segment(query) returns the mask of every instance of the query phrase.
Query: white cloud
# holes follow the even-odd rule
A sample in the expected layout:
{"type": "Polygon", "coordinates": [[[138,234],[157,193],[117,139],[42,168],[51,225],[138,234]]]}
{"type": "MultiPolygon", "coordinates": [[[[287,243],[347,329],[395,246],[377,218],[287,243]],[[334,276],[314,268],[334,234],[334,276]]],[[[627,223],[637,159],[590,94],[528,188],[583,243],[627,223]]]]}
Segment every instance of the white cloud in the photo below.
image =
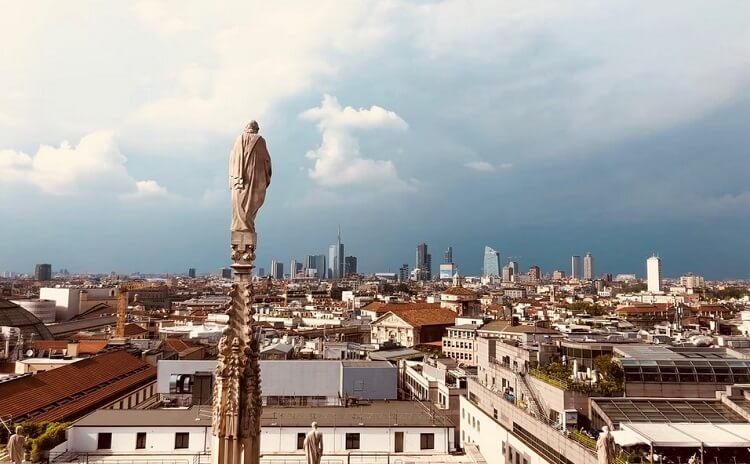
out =
{"type": "Polygon", "coordinates": [[[365,158],[361,152],[358,138],[352,132],[357,129],[386,129],[404,131],[408,128],[407,123],[394,112],[378,106],[356,109],[349,106],[343,108],[335,96],[325,95],[320,106],[308,110],[299,115],[302,119],[315,122],[322,135],[322,143],[318,148],[307,152],[306,157],[315,160],[314,167],[309,170],[309,176],[321,186],[332,187],[356,184],[374,184],[384,188],[413,189],[414,185],[400,178],[392,161],[388,160],[378,160],[365,158]]]}
{"type": "Polygon", "coordinates": [[[495,165],[486,161],[478,160],[480,161],[473,161],[465,163],[464,166],[473,170],[483,172],[494,172],[498,170],[504,169],[508,169],[512,167],[512,163],[503,163],[495,165]]]}
{"type": "Polygon", "coordinates": [[[133,197],[134,198],[160,196],[167,195],[167,190],[152,180],[138,181],[129,174],[125,166],[126,160],[118,148],[112,131],[97,131],[84,136],[75,147],[65,140],[58,146],[41,145],[34,156],[25,153],[8,149],[0,150],[0,178],[7,180],[8,184],[15,183],[29,184],[37,188],[43,193],[51,195],[102,194],[113,194],[133,197]]]}

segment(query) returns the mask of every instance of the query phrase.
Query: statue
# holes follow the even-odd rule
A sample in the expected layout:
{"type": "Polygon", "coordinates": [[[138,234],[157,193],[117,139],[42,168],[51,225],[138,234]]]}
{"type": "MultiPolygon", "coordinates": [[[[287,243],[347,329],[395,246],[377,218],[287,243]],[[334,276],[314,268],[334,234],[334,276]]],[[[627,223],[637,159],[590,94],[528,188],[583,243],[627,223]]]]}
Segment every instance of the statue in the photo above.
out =
{"type": "Polygon", "coordinates": [[[615,455],[615,444],[613,435],[610,432],[608,426],[604,426],[601,433],[598,438],[596,445],[598,464],[610,464],[614,463],[615,455]]]}
{"type": "Polygon", "coordinates": [[[11,461],[16,464],[20,464],[23,462],[25,453],[25,438],[22,434],[22,426],[16,426],[14,434],[10,436],[7,446],[8,455],[11,461]]]}
{"type": "Polygon", "coordinates": [[[232,198],[232,219],[231,224],[232,244],[247,244],[254,248],[257,243],[257,237],[255,229],[255,218],[265,199],[266,191],[270,184],[272,171],[270,158],[264,138],[259,135],[259,124],[255,121],[251,121],[237,138],[230,154],[229,175],[229,181],[232,198]]]}
{"type": "Polygon", "coordinates": [[[229,319],[218,345],[213,398],[212,427],[213,431],[211,464],[260,464],[260,426],[262,407],[258,341],[254,318],[252,272],[254,265],[257,238],[255,230],[255,218],[265,199],[266,190],[270,184],[271,164],[265,141],[258,133],[259,129],[257,122],[251,121],[237,139],[230,155],[229,176],[232,200],[231,236],[230,240],[233,277],[229,303],[223,308],[229,319]]]}
{"type": "Polygon", "coordinates": [[[322,434],[317,427],[317,422],[311,423],[312,430],[308,432],[304,439],[303,446],[307,460],[307,464],[320,464],[323,452],[323,438],[322,434]]]}

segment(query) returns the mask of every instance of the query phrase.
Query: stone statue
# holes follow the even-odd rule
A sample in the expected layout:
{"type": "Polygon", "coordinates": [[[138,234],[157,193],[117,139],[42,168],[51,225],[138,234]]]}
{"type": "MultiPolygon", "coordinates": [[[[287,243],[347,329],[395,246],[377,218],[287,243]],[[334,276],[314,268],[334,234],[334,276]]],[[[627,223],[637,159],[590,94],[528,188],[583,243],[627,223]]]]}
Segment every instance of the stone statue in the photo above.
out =
{"type": "Polygon", "coordinates": [[[268,152],[265,139],[259,134],[259,124],[255,121],[251,121],[237,138],[230,154],[229,173],[229,181],[232,197],[232,219],[231,224],[232,244],[246,244],[254,248],[257,242],[257,237],[255,229],[255,218],[265,199],[266,191],[270,184],[272,171],[270,156],[268,152]]]}
{"type": "Polygon", "coordinates": [[[598,464],[610,464],[614,463],[615,455],[615,444],[613,435],[610,432],[608,426],[604,426],[598,438],[596,445],[598,464]]]}
{"type": "Polygon", "coordinates": [[[8,454],[11,461],[16,464],[20,464],[23,462],[25,453],[25,438],[22,434],[22,427],[18,425],[15,429],[15,434],[11,435],[8,442],[7,447],[8,454]]]}
{"type": "Polygon", "coordinates": [[[317,422],[311,423],[312,430],[308,432],[304,439],[303,448],[304,448],[307,460],[307,464],[320,464],[323,453],[323,438],[322,434],[317,427],[317,422]]]}

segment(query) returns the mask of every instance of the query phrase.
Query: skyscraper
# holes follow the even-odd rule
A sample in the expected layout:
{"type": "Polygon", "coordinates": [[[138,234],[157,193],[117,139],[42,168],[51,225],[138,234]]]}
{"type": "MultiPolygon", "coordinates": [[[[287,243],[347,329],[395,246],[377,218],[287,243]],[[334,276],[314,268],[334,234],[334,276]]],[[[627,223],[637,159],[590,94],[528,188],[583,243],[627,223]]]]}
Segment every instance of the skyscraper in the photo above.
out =
{"type": "Polygon", "coordinates": [[[341,229],[339,226],[338,233],[337,243],[329,246],[329,278],[340,278],[344,277],[344,258],[345,260],[344,251],[344,245],[341,241],[341,229]]]}
{"type": "Polygon", "coordinates": [[[35,280],[40,281],[48,281],[52,280],[52,269],[51,264],[37,264],[35,267],[35,280]]]}
{"type": "Polygon", "coordinates": [[[483,274],[485,277],[492,276],[500,276],[500,256],[499,252],[488,246],[485,246],[484,253],[483,270],[483,274]]]}
{"type": "Polygon", "coordinates": [[[302,272],[302,263],[299,262],[294,258],[293,257],[290,263],[290,279],[292,279],[296,278],[298,273],[302,272]]]}
{"type": "MultiPolygon", "coordinates": [[[[231,279],[232,277],[232,269],[228,267],[225,267],[220,269],[220,274],[222,278],[227,279],[231,279]]],[[[259,270],[262,271],[262,268],[259,270]]]]}
{"type": "Polygon", "coordinates": [[[520,269],[519,264],[517,261],[512,261],[512,260],[508,262],[508,266],[510,267],[512,272],[510,276],[517,276],[519,273],[520,269]]]}
{"type": "Polygon", "coordinates": [[[593,280],[594,276],[594,260],[593,255],[589,252],[587,252],[584,257],[583,264],[583,278],[586,280],[593,280]]]}
{"type": "Polygon", "coordinates": [[[660,284],[661,286],[661,275],[662,269],[661,264],[661,260],[658,256],[654,255],[647,259],[647,291],[653,293],[657,293],[661,291],[660,284]]]}
{"type": "Polygon", "coordinates": [[[576,279],[581,279],[581,258],[578,254],[571,257],[571,278],[576,279]]]}
{"type": "Polygon", "coordinates": [[[507,265],[502,268],[502,280],[505,282],[510,282],[513,278],[513,268],[509,265],[507,265]]]}
{"type": "Polygon", "coordinates": [[[444,253],[443,265],[444,264],[453,264],[453,253],[452,246],[449,246],[444,253]]]}
{"type": "Polygon", "coordinates": [[[196,276],[196,269],[194,268],[189,268],[188,271],[188,277],[191,278],[195,278],[196,276]]]}
{"type": "Polygon", "coordinates": [[[352,276],[357,274],[357,258],[354,256],[346,256],[344,265],[345,271],[345,276],[347,277],[352,276]]]}
{"type": "Polygon", "coordinates": [[[271,267],[271,276],[275,279],[276,279],[280,280],[284,278],[283,263],[283,262],[272,260],[271,267]]]}
{"type": "Polygon", "coordinates": [[[416,251],[416,258],[415,269],[420,269],[420,280],[431,280],[431,256],[428,252],[427,244],[423,243],[418,245],[416,251]]]}
{"type": "Polygon", "coordinates": [[[541,277],[541,271],[539,266],[534,265],[529,268],[528,273],[529,278],[534,282],[540,281],[541,277]]]}
{"type": "Polygon", "coordinates": [[[407,264],[403,264],[399,269],[399,281],[401,282],[405,282],[409,280],[409,265],[407,264]]]}
{"type": "Polygon", "coordinates": [[[325,279],[327,276],[326,255],[309,255],[306,259],[305,267],[309,273],[311,269],[315,269],[315,276],[321,279],[325,279]]]}

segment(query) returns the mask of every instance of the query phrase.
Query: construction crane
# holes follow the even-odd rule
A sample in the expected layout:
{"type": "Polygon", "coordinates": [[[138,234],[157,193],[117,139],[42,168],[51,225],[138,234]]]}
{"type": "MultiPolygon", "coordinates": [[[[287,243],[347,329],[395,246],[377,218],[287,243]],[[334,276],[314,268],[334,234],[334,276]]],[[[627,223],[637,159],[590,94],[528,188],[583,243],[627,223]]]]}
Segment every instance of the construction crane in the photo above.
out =
{"type": "Polygon", "coordinates": [[[118,288],[119,293],[118,296],[117,319],[115,335],[118,338],[124,338],[125,334],[125,330],[126,316],[128,304],[128,293],[133,290],[155,287],[151,282],[130,282],[119,285],[118,288]]]}

